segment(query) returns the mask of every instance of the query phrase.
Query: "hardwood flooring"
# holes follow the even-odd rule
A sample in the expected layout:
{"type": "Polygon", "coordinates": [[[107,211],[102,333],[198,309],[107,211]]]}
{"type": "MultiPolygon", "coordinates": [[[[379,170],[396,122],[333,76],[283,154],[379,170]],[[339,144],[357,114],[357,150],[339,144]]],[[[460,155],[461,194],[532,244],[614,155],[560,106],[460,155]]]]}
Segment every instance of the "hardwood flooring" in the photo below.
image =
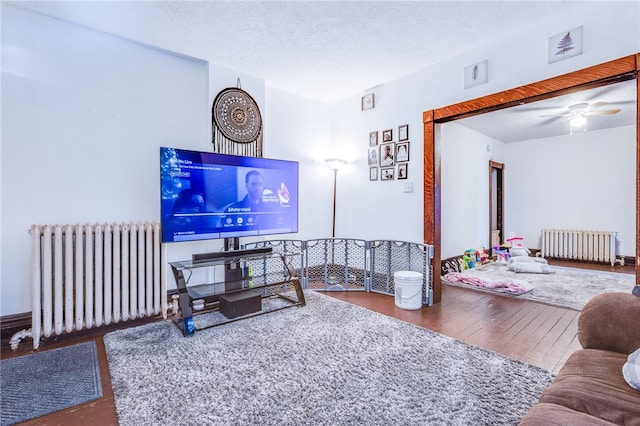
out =
{"type": "MultiPolygon", "coordinates": [[[[412,323],[466,342],[540,367],[556,374],[571,353],[580,348],[576,335],[579,312],[538,303],[451,286],[443,286],[441,304],[412,311],[397,308],[393,297],[375,293],[353,292],[327,292],[328,295],[401,320],[412,323]]],[[[103,398],[32,420],[21,424],[30,426],[53,425],[78,426],[90,424],[105,426],[118,425],[118,421],[102,335],[113,330],[111,329],[79,334],[70,338],[43,342],[40,351],[95,339],[98,348],[103,398]]],[[[0,355],[2,359],[26,354],[31,351],[28,341],[21,343],[21,348],[15,352],[3,347],[0,355]]],[[[597,265],[580,265],[590,269],[609,270],[615,272],[634,273],[633,267],[612,267],[597,265]]],[[[557,265],[576,266],[562,262],[552,262],[557,265]]]]}
{"type": "Polygon", "coordinates": [[[334,297],[409,322],[466,342],[540,367],[555,373],[564,363],[569,355],[580,347],[576,337],[578,312],[571,310],[446,285],[443,289],[442,303],[432,307],[409,311],[396,307],[393,299],[388,296],[377,294],[367,294],[364,298],[357,293],[328,293],[334,297]]]}

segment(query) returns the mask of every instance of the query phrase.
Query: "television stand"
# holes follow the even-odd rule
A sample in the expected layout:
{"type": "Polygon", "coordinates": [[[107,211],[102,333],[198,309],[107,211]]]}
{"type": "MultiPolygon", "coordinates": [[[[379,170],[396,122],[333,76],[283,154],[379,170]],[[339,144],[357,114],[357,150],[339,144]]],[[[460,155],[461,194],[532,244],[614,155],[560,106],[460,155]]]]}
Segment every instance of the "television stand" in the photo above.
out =
{"type": "Polygon", "coordinates": [[[191,259],[195,262],[204,262],[220,258],[237,258],[244,257],[256,254],[268,254],[272,253],[272,247],[258,247],[260,248],[237,250],[233,250],[223,251],[204,253],[193,254],[191,259]]]}
{"type": "Polygon", "coordinates": [[[289,264],[292,258],[299,255],[281,255],[268,250],[236,250],[225,256],[215,256],[211,258],[195,260],[195,256],[190,260],[169,262],[177,285],[180,313],[173,321],[186,336],[192,335],[196,331],[205,329],[246,318],[295,306],[304,307],[306,303],[299,278],[292,274],[289,264]],[[188,281],[196,269],[217,268],[224,269],[224,279],[206,283],[191,285],[188,281]],[[194,316],[217,311],[224,315],[220,321],[220,314],[212,324],[195,326],[194,316]],[[268,299],[272,308],[265,309],[260,306],[268,299]],[[200,309],[194,310],[194,300],[203,300],[198,305],[200,309]]]}

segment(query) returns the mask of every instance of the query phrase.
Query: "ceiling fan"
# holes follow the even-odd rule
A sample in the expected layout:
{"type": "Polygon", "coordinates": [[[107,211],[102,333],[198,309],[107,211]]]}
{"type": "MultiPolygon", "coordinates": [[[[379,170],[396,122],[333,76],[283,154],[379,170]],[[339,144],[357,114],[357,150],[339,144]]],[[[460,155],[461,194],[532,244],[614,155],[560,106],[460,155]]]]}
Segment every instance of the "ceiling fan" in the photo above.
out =
{"type": "Polygon", "coordinates": [[[559,118],[563,121],[570,121],[571,133],[573,133],[573,129],[577,129],[581,127],[586,131],[587,117],[597,115],[613,115],[618,113],[622,110],[618,108],[606,109],[599,109],[609,104],[609,102],[599,101],[594,103],[583,102],[574,104],[567,107],[566,110],[558,113],[539,116],[542,117],[551,117],[555,119],[559,118]]]}
{"type": "Polygon", "coordinates": [[[586,117],[592,115],[611,115],[619,113],[621,110],[618,108],[602,110],[600,108],[610,103],[607,102],[600,101],[592,103],[584,102],[571,105],[567,107],[566,111],[554,114],[544,115],[539,117],[566,117],[568,121],[578,117],[586,117]]]}

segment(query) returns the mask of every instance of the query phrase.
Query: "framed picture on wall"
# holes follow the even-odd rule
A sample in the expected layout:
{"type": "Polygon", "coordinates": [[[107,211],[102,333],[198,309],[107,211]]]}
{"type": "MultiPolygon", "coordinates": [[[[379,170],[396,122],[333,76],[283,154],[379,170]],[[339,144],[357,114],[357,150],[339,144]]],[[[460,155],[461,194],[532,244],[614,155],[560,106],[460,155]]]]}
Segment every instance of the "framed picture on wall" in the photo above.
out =
{"type": "Polygon", "coordinates": [[[408,132],[408,124],[403,125],[399,126],[398,131],[398,140],[401,141],[405,141],[409,139],[408,132]]]}
{"type": "Polygon", "coordinates": [[[374,181],[378,180],[378,167],[370,167],[369,170],[369,179],[370,181],[374,181]]]}
{"type": "Polygon", "coordinates": [[[578,55],[583,54],[583,27],[581,26],[558,34],[548,38],[548,63],[552,63],[578,55]]]}
{"type": "Polygon", "coordinates": [[[484,60],[482,61],[465,67],[464,72],[464,88],[466,89],[472,87],[476,85],[482,84],[487,82],[487,68],[488,60],[484,60]]]}
{"type": "Polygon", "coordinates": [[[370,93],[363,96],[362,95],[361,102],[361,110],[363,111],[371,109],[375,108],[374,107],[374,93],[370,93]]]}
{"type": "Polygon", "coordinates": [[[377,166],[378,164],[378,148],[376,147],[369,147],[368,152],[368,165],[371,166],[377,166]]]}
{"type": "Polygon", "coordinates": [[[369,133],[369,146],[377,146],[378,144],[378,131],[373,131],[369,133]]]}
{"type": "Polygon", "coordinates": [[[407,175],[408,163],[398,164],[398,169],[397,178],[398,180],[403,179],[407,179],[407,175]]]}
{"type": "Polygon", "coordinates": [[[384,142],[388,142],[392,141],[393,138],[392,133],[392,129],[387,129],[389,130],[384,130],[382,134],[382,141],[384,142]]]}
{"type": "Polygon", "coordinates": [[[409,160],[409,142],[405,142],[401,143],[397,143],[396,146],[396,161],[397,163],[410,161],[409,160]]]}
{"type": "Polygon", "coordinates": [[[395,143],[380,144],[380,166],[382,167],[395,166],[395,143]]]}
{"type": "Polygon", "coordinates": [[[386,168],[381,168],[380,170],[381,176],[381,180],[393,180],[394,178],[395,167],[388,167],[386,168]]]}

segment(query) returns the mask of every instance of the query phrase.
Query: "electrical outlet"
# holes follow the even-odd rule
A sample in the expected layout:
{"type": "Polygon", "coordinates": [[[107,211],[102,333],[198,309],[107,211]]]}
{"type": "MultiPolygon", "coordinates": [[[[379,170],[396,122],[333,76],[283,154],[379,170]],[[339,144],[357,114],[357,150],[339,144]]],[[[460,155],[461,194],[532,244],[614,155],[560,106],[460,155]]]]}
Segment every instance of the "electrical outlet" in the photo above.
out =
{"type": "Polygon", "coordinates": [[[406,193],[410,193],[413,192],[413,182],[412,180],[408,180],[403,183],[403,185],[402,192],[406,193]]]}

